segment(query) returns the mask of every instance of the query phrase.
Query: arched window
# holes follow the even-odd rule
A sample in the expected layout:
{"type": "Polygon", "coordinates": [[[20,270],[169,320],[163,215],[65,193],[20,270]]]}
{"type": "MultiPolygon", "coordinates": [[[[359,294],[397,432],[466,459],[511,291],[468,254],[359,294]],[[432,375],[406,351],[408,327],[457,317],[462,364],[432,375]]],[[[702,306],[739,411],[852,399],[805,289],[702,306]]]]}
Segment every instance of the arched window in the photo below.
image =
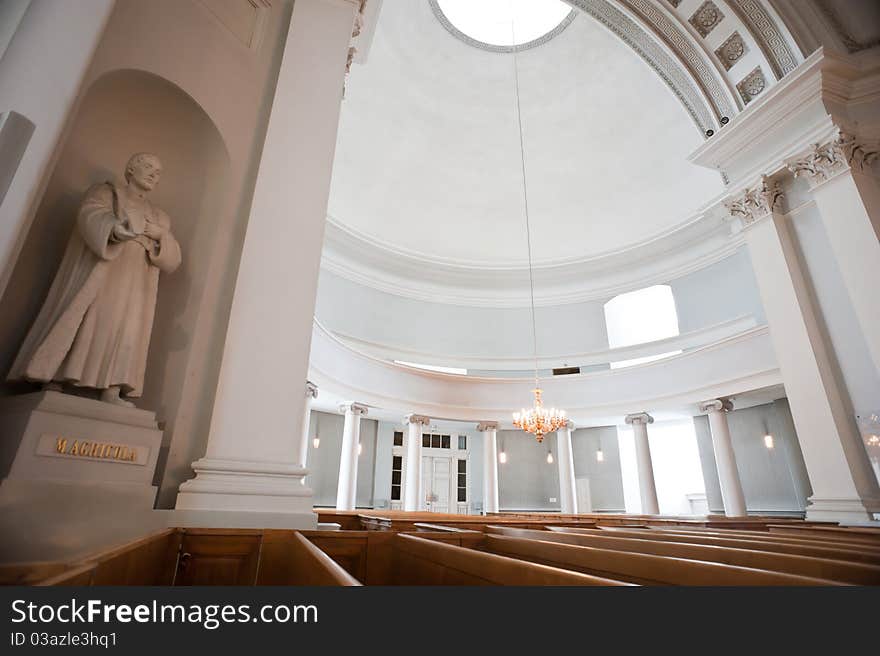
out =
{"type": "MultiPolygon", "coordinates": [[[[609,348],[618,348],[646,343],[677,336],[679,335],[678,319],[671,287],[667,285],[657,285],[618,295],[604,305],[604,309],[609,348]]],[[[680,353],[679,350],[610,363],[612,368],[619,368],[656,360],[680,353]]]]}

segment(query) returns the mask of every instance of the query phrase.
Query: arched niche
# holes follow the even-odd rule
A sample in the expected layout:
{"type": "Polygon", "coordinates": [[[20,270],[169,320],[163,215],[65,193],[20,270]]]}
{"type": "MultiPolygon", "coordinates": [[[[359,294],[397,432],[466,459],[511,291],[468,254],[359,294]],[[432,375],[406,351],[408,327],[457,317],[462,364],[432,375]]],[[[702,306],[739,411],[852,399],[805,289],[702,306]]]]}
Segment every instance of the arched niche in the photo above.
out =
{"type": "MultiPolygon", "coordinates": [[[[158,419],[172,426],[181,412],[180,399],[192,360],[202,358],[194,346],[211,322],[210,309],[202,307],[207,282],[222,273],[218,257],[218,235],[229,228],[231,217],[226,206],[230,161],[223,138],[212,120],[192,97],[170,81],[146,71],[127,69],[107,72],[86,89],[63,142],[59,147],[57,159],[0,308],[0,369],[5,377],[27,331],[43,303],[74,226],[77,208],[85,190],[94,183],[108,180],[123,181],[124,165],[131,154],[145,150],[161,156],[165,173],[150,198],[171,216],[173,231],[181,246],[184,262],[174,274],[162,274],[142,397],[137,406],[156,411],[158,419]]],[[[28,392],[34,385],[4,383],[4,393],[28,392]]],[[[168,449],[173,431],[166,429],[164,451],[168,449]]],[[[160,471],[166,458],[160,456],[160,471]]]]}

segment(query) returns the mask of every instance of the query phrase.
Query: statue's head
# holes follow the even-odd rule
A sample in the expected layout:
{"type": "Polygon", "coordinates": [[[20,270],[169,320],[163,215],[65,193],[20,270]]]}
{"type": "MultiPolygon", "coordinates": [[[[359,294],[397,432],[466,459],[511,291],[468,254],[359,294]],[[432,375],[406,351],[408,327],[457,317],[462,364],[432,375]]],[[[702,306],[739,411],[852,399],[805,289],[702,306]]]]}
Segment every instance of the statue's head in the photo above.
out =
{"type": "Polygon", "coordinates": [[[155,187],[158,182],[162,172],[162,163],[156,155],[149,153],[136,153],[129,158],[125,170],[125,178],[128,184],[134,185],[146,191],[150,191],[155,187]]]}

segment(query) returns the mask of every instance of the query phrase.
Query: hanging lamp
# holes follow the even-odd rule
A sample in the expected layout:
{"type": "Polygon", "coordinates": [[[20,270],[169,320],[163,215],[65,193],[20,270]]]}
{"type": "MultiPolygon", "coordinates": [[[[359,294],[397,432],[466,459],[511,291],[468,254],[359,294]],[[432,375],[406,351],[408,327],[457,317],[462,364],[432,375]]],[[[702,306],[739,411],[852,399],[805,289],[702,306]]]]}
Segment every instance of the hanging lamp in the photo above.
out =
{"type": "MultiPolygon", "coordinates": [[[[529,409],[522,408],[520,412],[513,413],[513,425],[534,435],[540,444],[543,440],[544,435],[555,431],[565,425],[567,421],[564,410],[544,408],[542,396],[543,391],[540,387],[538,371],[538,357],[534,289],[528,199],[526,179],[518,70],[517,49],[513,49],[516,112],[519,134],[523,191],[523,198],[527,245],[533,342],[535,387],[532,391],[534,396],[533,406],[529,409]]],[[[511,22],[511,42],[516,43],[513,20],[511,22]]]]}

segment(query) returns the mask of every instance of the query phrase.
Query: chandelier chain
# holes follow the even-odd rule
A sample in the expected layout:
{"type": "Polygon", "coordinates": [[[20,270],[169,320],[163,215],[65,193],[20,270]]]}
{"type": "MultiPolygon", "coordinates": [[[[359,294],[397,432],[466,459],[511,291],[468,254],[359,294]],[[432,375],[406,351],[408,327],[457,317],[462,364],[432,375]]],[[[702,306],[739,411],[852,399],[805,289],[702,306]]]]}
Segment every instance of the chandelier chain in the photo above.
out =
{"type": "MultiPolygon", "coordinates": [[[[539,387],[538,366],[538,356],[536,322],[534,294],[534,281],[532,263],[532,256],[527,181],[525,165],[523,130],[522,123],[517,50],[513,52],[516,111],[521,159],[521,171],[523,186],[523,196],[525,221],[530,291],[530,302],[533,338],[534,367],[535,387],[539,387]]],[[[515,35],[515,22],[511,19],[511,42],[516,44],[515,35]]]]}

